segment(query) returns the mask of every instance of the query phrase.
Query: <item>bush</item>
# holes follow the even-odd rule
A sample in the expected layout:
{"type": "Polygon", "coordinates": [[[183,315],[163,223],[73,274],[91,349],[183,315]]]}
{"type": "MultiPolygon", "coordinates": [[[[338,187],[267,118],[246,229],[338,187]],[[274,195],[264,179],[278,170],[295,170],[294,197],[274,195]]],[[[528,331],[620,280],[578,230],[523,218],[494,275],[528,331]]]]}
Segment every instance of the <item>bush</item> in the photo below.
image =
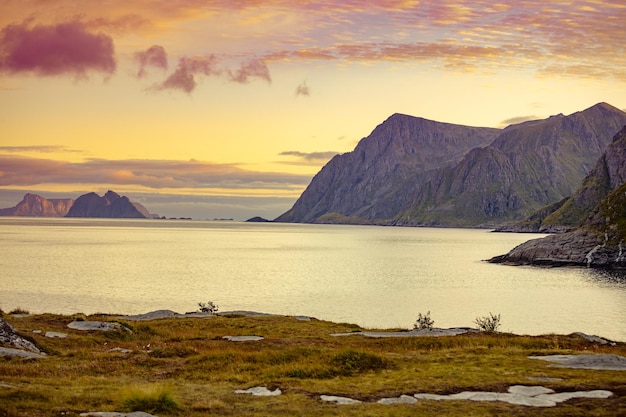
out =
{"type": "Polygon", "coordinates": [[[341,375],[347,376],[368,371],[378,371],[387,368],[387,363],[384,358],[374,354],[347,349],[347,350],[338,353],[332,357],[330,363],[338,374],[341,375]]]}
{"type": "Polygon", "coordinates": [[[218,311],[218,307],[213,301],[209,301],[206,303],[198,302],[199,310],[200,312],[204,313],[213,314],[213,315],[217,313],[218,311]]]}
{"type": "Polygon", "coordinates": [[[430,315],[430,311],[429,311],[424,315],[421,314],[423,313],[419,313],[418,317],[415,324],[414,325],[414,329],[426,329],[430,330],[433,328],[434,322],[431,318],[430,315]]]}
{"type": "Polygon", "coordinates": [[[479,317],[475,319],[474,323],[478,326],[479,330],[489,332],[496,332],[500,326],[501,317],[500,314],[495,315],[489,312],[489,316],[479,317]]]}
{"type": "Polygon", "coordinates": [[[149,413],[169,413],[177,411],[181,408],[178,402],[174,397],[170,389],[165,387],[157,387],[148,390],[132,389],[128,391],[123,395],[122,404],[123,408],[132,412],[137,411],[141,411],[149,413]]]}
{"type": "Polygon", "coordinates": [[[14,309],[8,314],[15,315],[26,315],[30,314],[30,312],[20,307],[18,307],[14,309]]]}

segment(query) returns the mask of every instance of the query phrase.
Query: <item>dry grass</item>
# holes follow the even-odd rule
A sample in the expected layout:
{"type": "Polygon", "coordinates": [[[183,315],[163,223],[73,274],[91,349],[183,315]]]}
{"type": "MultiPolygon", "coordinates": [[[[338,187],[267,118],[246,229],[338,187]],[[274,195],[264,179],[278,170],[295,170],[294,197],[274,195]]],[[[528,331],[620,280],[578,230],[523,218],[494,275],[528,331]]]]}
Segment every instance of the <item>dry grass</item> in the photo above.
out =
{"type": "Polygon", "coordinates": [[[553,368],[543,361],[527,359],[529,355],[560,354],[588,352],[626,354],[626,345],[599,346],[574,335],[520,336],[496,333],[440,337],[371,339],[360,336],[330,337],[330,333],[349,332],[358,328],[354,325],[319,321],[306,322],[287,317],[225,317],[166,319],[143,322],[130,322],[107,316],[88,316],[89,320],[116,321],[132,331],[84,332],[68,329],[67,324],[80,316],[39,315],[23,318],[5,317],[22,335],[27,335],[49,354],[46,359],[34,360],[0,357],[0,383],[8,386],[0,386],[0,416],[74,416],[87,411],[159,410],[156,415],[211,416],[327,415],[348,416],[422,415],[427,416],[544,415],[549,416],[626,415],[626,373],[617,371],[598,371],[553,368]],[[467,390],[504,391],[513,384],[543,385],[558,391],[608,389],[617,394],[608,399],[575,399],[547,410],[500,403],[482,403],[466,401],[421,401],[414,405],[386,406],[370,403],[353,406],[340,406],[321,402],[319,394],[341,395],[366,401],[418,392],[453,393],[467,390]],[[265,398],[234,394],[234,390],[260,385],[283,390],[282,396],[265,398]],[[266,338],[259,342],[230,342],[221,338],[227,335],[258,335],[266,338]],[[54,331],[68,333],[67,339],[50,339],[32,330],[54,331]],[[537,382],[528,378],[561,378],[550,382],[537,382]],[[132,353],[111,352],[112,348],[131,349],[132,353]]]}

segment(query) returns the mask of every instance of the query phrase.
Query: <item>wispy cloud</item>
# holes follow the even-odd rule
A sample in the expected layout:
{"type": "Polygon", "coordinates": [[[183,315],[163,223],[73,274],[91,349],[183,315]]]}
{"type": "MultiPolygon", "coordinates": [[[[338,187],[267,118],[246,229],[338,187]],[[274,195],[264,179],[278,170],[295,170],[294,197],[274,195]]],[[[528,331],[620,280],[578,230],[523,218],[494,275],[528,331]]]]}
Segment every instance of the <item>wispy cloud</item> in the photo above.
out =
{"type": "Polygon", "coordinates": [[[298,85],[295,91],[295,95],[298,96],[310,96],[310,91],[306,81],[303,81],[302,83],[298,85]]]}
{"type": "Polygon", "coordinates": [[[72,149],[65,146],[59,145],[33,145],[29,146],[0,146],[0,152],[13,153],[33,152],[44,153],[58,153],[63,152],[78,153],[82,153],[82,150],[72,149]]]}
{"type": "Polygon", "coordinates": [[[168,58],[164,47],[158,45],[154,45],[144,51],[137,52],[133,55],[135,60],[139,66],[139,69],[136,77],[141,78],[146,76],[149,67],[155,67],[166,71],[168,67],[168,58]]]}
{"type": "Polygon", "coordinates": [[[281,163],[288,164],[293,164],[300,165],[304,164],[311,165],[318,165],[322,163],[326,162],[339,153],[333,151],[319,152],[311,152],[309,153],[297,151],[285,151],[278,154],[281,156],[286,156],[295,157],[295,161],[283,162],[281,163]]]}
{"type": "Polygon", "coordinates": [[[514,117],[504,120],[499,123],[500,127],[505,127],[510,125],[522,123],[528,121],[540,119],[540,117],[533,115],[529,115],[527,116],[520,116],[514,117]]]}
{"type": "Polygon", "coordinates": [[[310,182],[310,176],[275,172],[262,172],[246,170],[231,164],[215,164],[193,160],[189,161],[154,160],[115,160],[93,159],[77,163],[57,160],[0,155],[0,186],[30,186],[40,184],[91,184],[134,185],[155,189],[174,188],[269,189],[296,190],[310,182]]]}
{"type": "Polygon", "coordinates": [[[0,72],[9,73],[33,73],[38,75],[49,76],[68,74],[80,78],[86,78],[89,71],[99,72],[108,76],[114,73],[116,69],[116,63],[112,38],[106,34],[89,32],[83,23],[75,21],[53,25],[33,25],[28,21],[22,23],[9,25],[0,31],[0,72]]]}

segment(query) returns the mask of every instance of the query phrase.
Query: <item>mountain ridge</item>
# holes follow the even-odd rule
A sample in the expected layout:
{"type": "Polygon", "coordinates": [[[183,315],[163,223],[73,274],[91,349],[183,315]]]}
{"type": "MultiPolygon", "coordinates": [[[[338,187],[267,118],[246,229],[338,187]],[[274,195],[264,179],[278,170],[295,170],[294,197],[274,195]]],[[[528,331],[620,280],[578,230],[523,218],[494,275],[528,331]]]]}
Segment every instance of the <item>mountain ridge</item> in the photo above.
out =
{"type": "Polygon", "coordinates": [[[525,122],[502,129],[480,128],[449,124],[395,113],[379,125],[350,152],[335,157],[319,171],[291,209],[274,220],[279,222],[380,224],[407,226],[439,226],[490,227],[512,220],[524,218],[540,208],[571,195],[618,130],[626,124],[626,113],[603,102],[567,116],[560,114],[548,118],[525,122]]]}

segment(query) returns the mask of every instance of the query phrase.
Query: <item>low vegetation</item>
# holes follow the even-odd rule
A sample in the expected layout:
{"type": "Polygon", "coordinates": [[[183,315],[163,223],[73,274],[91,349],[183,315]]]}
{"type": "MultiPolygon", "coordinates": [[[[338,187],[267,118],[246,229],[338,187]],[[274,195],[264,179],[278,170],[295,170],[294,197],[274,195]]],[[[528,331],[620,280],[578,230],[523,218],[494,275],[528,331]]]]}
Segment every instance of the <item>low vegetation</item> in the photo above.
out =
{"type": "Polygon", "coordinates": [[[501,324],[501,315],[499,314],[495,315],[489,312],[489,316],[477,317],[474,322],[477,326],[479,330],[489,332],[497,332],[501,324]]]}
{"type": "Polygon", "coordinates": [[[315,320],[303,321],[288,317],[246,317],[237,315],[178,318],[133,322],[111,316],[66,316],[45,314],[24,317],[4,316],[5,320],[48,354],[42,360],[0,357],[0,416],[76,416],[87,411],[143,411],[160,416],[264,416],[287,415],[312,416],[388,416],[409,415],[432,416],[540,415],[545,416],[605,416],[626,415],[626,380],[624,372],[556,368],[543,361],[528,359],[529,355],[586,353],[610,353],[626,355],[626,344],[600,345],[576,335],[520,336],[494,332],[471,333],[449,337],[367,338],[357,334],[337,337],[330,334],[351,333],[361,329],[356,325],[315,320]],[[558,391],[608,389],[616,394],[608,399],[573,399],[546,410],[498,402],[448,401],[420,401],[416,404],[381,405],[374,403],[377,399],[421,392],[447,394],[470,390],[505,392],[509,385],[544,385],[558,391]],[[88,332],[69,329],[66,325],[77,318],[120,323],[118,331],[88,332]],[[282,395],[275,397],[256,397],[234,392],[257,386],[281,389],[282,395]],[[325,403],[319,399],[322,394],[344,396],[361,400],[367,403],[347,406],[325,403]],[[255,342],[230,342],[222,336],[263,335],[263,340],[255,342]],[[45,338],[47,331],[68,333],[68,338],[45,338]]]}

